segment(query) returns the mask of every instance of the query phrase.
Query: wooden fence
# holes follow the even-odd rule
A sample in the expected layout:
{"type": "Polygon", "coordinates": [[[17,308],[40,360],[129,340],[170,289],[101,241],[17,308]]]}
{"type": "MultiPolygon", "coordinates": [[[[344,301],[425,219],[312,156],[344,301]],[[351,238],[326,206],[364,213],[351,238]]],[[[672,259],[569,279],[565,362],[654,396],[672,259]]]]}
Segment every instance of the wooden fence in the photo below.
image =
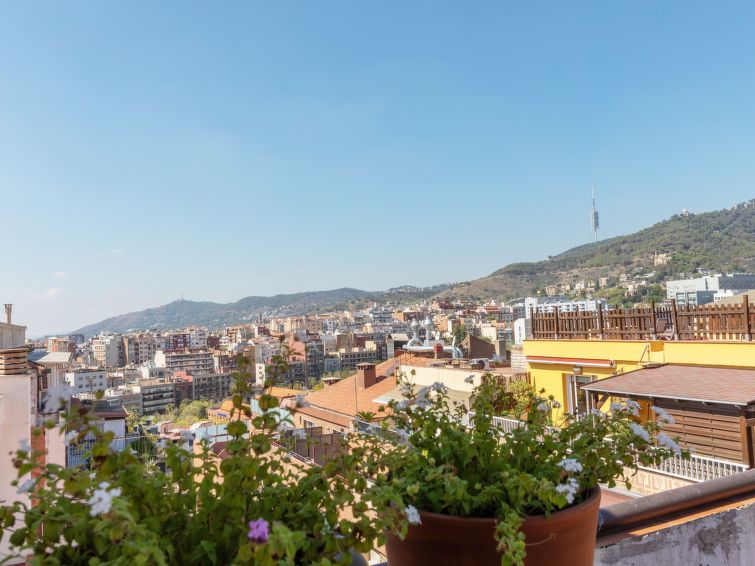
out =
{"type": "Polygon", "coordinates": [[[742,304],[726,305],[712,304],[697,306],[677,306],[673,299],[670,305],[656,305],[640,308],[603,309],[600,304],[597,311],[583,311],[538,313],[534,308],[531,315],[533,338],[538,339],[579,339],[634,340],[664,339],[669,340],[698,340],[751,341],[755,328],[755,308],[751,307],[745,294],[742,304]]]}

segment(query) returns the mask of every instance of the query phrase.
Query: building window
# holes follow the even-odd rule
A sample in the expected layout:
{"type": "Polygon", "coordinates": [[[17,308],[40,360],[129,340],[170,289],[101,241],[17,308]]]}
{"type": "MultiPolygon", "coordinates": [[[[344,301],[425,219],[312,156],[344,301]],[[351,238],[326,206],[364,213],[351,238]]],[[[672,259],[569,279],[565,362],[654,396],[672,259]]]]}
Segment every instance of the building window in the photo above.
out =
{"type": "Polygon", "coordinates": [[[578,417],[585,414],[591,409],[589,395],[582,388],[583,385],[590,383],[596,380],[596,376],[574,375],[566,375],[567,401],[567,411],[578,417]]]}

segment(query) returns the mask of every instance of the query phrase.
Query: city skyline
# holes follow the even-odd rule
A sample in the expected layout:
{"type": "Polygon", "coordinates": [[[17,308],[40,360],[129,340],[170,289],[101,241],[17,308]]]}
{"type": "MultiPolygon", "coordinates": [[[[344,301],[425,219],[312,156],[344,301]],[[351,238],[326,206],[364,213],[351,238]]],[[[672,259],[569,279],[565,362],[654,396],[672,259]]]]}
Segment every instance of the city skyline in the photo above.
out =
{"type": "Polygon", "coordinates": [[[0,21],[0,180],[7,267],[0,272],[0,299],[13,303],[32,335],[67,331],[113,315],[165,304],[179,297],[228,303],[247,296],[350,287],[376,291],[403,284],[426,285],[478,278],[514,261],[536,261],[592,240],[588,215],[592,182],[599,188],[600,239],[633,232],[686,209],[697,212],[721,209],[752,198],[755,62],[737,55],[747,50],[754,9],[743,4],[715,13],[702,4],[670,3],[650,9],[582,4],[547,7],[480,6],[466,9],[431,4],[368,6],[233,6],[222,13],[195,5],[50,5],[44,10],[6,4],[0,21]]]}

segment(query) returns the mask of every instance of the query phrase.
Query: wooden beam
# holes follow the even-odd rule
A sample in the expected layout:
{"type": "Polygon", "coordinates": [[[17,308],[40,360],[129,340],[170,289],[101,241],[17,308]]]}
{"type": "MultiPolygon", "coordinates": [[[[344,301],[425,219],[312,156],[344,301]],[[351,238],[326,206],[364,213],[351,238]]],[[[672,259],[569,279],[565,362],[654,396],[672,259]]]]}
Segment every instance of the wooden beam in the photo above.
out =
{"type": "Polygon", "coordinates": [[[751,467],[755,467],[755,454],[753,454],[753,444],[752,440],[753,428],[747,425],[747,421],[744,408],[741,411],[739,420],[743,462],[751,467]]]}

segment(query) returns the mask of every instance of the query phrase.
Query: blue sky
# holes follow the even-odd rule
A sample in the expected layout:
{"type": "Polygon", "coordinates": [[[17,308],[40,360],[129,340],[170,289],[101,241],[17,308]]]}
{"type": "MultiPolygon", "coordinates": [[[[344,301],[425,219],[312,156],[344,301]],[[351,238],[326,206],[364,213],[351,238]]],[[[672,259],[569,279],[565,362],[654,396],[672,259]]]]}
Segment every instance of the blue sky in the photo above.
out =
{"type": "Polygon", "coordinates": [[[631,232],[682,210],[703,211],[726,207],[753,197],[755,179],[755,62],[752,37],[755,15],[748,3],[672,2],[517,3],[505,2],[327,2],[250,3],[130,2],[3,3],[0,7],[0,210],[3,259],[0,270],[0,302],[15,302],[17,320],[28,325],[30,334],[66,331],[112,315],[161,304],[179,297],[227,302],[247,296],[351,286],[374,290],[402,284],[422,285],[480,277],[512,261],[538,260],[589,240],[590,182],[596,181],[604,237],[631,232]]]}

